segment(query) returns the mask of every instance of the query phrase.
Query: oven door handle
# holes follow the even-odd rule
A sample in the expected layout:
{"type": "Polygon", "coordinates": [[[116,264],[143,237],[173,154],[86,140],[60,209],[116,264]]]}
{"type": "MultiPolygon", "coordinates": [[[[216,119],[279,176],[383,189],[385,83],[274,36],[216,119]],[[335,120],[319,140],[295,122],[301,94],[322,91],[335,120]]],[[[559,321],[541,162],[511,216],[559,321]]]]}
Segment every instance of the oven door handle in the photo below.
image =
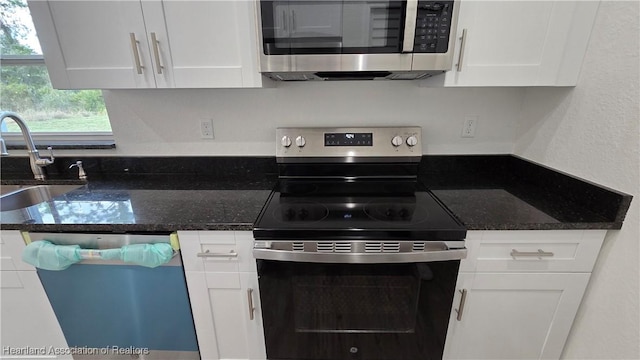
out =
{"type": "Polygon", "coordinates": [[[312,252],[281,250],[258,248],[254,248],[253,252],[254,258],[259,259],[281,261],[306,262],[315,263],[336,263],[359,264],[390,263],[410,263],[461,260],[467,257],[467,248],[416,252],[380,253],[347,253],[325,252],[312,252]]]}

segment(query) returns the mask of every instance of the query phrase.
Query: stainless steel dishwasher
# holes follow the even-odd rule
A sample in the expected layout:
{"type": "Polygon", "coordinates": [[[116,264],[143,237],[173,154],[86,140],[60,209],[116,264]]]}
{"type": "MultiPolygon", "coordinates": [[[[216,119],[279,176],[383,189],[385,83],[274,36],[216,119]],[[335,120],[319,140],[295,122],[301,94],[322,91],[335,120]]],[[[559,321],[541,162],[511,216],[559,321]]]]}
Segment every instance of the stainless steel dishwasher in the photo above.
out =
{"type": "MultiPolygon", "coordinates": [[[[172,259],[164,265],[152,268],[129,264],[118,260],[84,260],[61,271],[36,270],[75,359],[200,359],[193,320],[179,249],[172,259]]],[[[84,249],[113,249],[135,244],[177,243],[176,234],[98,234],[76,233],[27,233],[30,242],[45,240],[57,245],[78,245],[84,249]]]]}

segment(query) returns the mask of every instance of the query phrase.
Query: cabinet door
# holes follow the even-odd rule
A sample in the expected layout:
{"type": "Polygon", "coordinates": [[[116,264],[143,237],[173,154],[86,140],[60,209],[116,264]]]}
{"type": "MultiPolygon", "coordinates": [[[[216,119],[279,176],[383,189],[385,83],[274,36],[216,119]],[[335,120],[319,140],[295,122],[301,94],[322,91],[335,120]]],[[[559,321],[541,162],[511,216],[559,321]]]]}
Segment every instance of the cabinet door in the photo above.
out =
{"type": "Polygon", "coordinates": [[[453,70],[446,73],[444,78],[445,86],[563,86],[576,85],[598,6],[598,1],[461,1],[457,33],[456,51],[453,70]],[[462,61],[461,69],[457,72],[456,63],[462,61]],[[464,29],[465,31],[464,45],[460,41],[464,29]],[[459,55],[463,45],[463,56],[459,55]]]}
{"type": "Polygon", "coordinates": [[[582,273],[526,274],[522,273],[510,274],[487,273],[483,274],[461,273],[458,279],[457,293],[454,302],[446,341],[444,359],[559,359],[589,278],[590,274],[582,273]],[[461,303],[461,292],[464,288],[466,294],[461,319],[456,320],[461,303]]]}
{"type": "Polygon", "coordinates": [[[99,88],[105,89],[120,88],[152,88],[156,87],[140,1],[34,1],[29,2],[30,9],[43,50],[52,83],[55,88],[68,89],[99,88]]]}
{"type": "Polygon", "coordinates": [[[0,297],[1,329],[0,346],[3,350],[3,355],[13,355],[4,351],[5,347],[12,349],[27,348],[37,350],[36,354],[18,353],[16,357],[29,358],[23,355],[38,355],[44,358],[59,359],[72,359],[71,355],[58,352],[69,349],[57,319],[50,304],[46,294],[35,271],[0,271],[0,297]]]}
{"type": "Polygon", "coordinates": [[[255,3],[248,1],[232,1],[228,0],[212,1],[191,0],[185,1],[166,0],[162,1],[148,1],[142,0],[142,4],[149,40],[154,33],[157,42],[150,41],[151,51],[154,58],[155,74],[158,87],[196,88],[245,87],[257,86],[261,84],[258,69],[255,37],[250,37],[255,26],[255,3]],[[159,61],[163,68],[156,66],[159,61]]]}
{"type": "Polygon", "coordinates": [[[201,356],[202,360],[237,359],[249,359],[253,360],[266,358],[261,314],[259,300],[257,273],[219,273],[191,272],[187,271],[186,276],[201,356]]]}

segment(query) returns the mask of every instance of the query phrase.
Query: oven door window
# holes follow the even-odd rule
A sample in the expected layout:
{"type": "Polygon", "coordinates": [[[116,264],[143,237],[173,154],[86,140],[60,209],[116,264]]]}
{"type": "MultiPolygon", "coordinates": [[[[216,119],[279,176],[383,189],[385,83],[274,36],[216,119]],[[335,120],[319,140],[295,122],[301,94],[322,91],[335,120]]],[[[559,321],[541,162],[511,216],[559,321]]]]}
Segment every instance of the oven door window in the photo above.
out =
{"type": "Polygon", "coordinates": [[[268,358],[308,360],[332,359],[393,360],[440,359],[442,355],[458,270],[459,261],[455,261],[409,264],[317,264],[258,260],[260,290],[268,358]]]}
{"type": "Polygon", "coordinates": [[[302,1],[261,1],[261,13],[264,54],[269,55],[302,54],[355,54],[398,53],[402,44],[406,2],[373,0],[363,1],[340,1],[304,0],[302,1]]]}
{"type": "Polygon", "coordinates": [[[395,267],[384,273],[373,275],[370,269],[362,268],[338,268],[329,273],[317,271],[323,267],[311,267],[311,273],[293,275],[292,281],[295,332],[359,333],[401,333],[414,332],[416,319],[420,282],[413,269],[408,267],[395,267]],[[338,275],[336,271],[344,273],[338,275]]]}

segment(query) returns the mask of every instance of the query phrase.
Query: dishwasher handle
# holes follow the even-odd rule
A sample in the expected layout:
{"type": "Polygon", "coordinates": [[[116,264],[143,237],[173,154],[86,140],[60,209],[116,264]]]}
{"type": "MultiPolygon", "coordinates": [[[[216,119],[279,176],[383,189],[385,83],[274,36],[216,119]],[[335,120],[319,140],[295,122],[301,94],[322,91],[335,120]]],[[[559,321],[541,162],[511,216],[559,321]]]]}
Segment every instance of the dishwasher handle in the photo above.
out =
{"type": "Polygon", "coordinates": [[[74,264],[81,262],[88,264],[123,265],[137,265],[152,268],[164,265],[172,261],[177,252],[171,244],[166,242],[150,243],[137,243],[114,248],[83,248],[78,244],[58,244],[45,239],[32,241],[23,249],[22,256],[23,261],[37,268],[47,270],[64,270],[74,264]]]}
{"type": "Polygon", "coordinates": [[[33,241],[46,240],[57,245],[77,245],[81,248],[86,249],[109,249],[120,248],[126,245],[141,244],[170,243],[175,250],[179,249],[177,238],[177,234],[173,233],[153,234],[132,234],[128,233],[120,234],[108,233],[104,234],[98,233],[61,233],[27,232],[22,234],[27,245],[33,241]]]}

